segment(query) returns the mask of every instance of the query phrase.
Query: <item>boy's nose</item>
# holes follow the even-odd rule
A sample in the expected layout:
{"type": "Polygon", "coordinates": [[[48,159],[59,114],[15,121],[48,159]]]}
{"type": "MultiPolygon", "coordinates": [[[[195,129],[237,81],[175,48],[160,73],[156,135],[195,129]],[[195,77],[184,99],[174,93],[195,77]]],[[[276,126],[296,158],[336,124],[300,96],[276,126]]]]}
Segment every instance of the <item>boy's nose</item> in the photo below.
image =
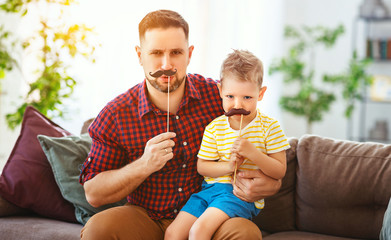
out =
{"type": "Polygon", "coordinates": [[[239,109],[239,108],[243,108],[243,105],[241,100],[237,98],[236,100],[235,98],[235,101],[234,108],[239,109]]]}

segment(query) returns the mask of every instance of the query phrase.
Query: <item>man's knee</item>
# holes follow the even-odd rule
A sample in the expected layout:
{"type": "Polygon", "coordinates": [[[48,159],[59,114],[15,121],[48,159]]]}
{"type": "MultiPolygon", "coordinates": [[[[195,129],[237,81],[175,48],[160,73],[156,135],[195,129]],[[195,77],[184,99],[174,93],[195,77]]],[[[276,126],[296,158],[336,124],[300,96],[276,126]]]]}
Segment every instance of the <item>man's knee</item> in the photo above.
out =
{"type": "Polygon", "coordinates": [[[255,223],[247,219],[243,218],[235,217],[237,218],[232,218],[223,223],[221,227],[217,230],[212,240],[231,239],[238,239],[258,240],[262,239],[262,235],[260,230],[255,223]]]}
{"type": "Polygon", "coordinates": [[[103,210],[103,212],[96,214],[88,220],[88,221],[81,231],[81,239],[98,239],[96,240],[103,239],[110,239],[110,235],[114,232],[113,226],[116,221],[111,221],[110,219],[110,215],[106,214],[103,210]]]}
{"type": "Polygon", "coordinates": [[[91,217],[81,232],[81,239],[129,239],[129,235],[133,239],[163,239],[163,231],[152,219],[151,220],[143,208],[127,204],[124,206],[111,208],[98,213],[91,217]]]}

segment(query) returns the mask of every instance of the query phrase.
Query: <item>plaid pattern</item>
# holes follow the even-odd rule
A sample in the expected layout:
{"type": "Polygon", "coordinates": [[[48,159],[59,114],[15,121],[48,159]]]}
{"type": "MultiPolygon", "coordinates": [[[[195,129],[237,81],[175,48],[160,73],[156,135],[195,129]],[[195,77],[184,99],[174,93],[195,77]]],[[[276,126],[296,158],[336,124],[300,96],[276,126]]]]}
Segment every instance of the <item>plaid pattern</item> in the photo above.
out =
{"type": "MultiPolygon", "coordinates": [[[[128,202],[145,208],[152,219],[174,218],[192,193],[199,191],[203,178],[197,172],[197,154],[201,143],[203,132],[207,124],[223,113],[221,101],[216,82],[196,74],[187,74],[185,94],[176,115],[170,114],[170,131],[176,132],[175,145],[173,149],[174,157],[159,171],[154,173],[132,193],[128,197],[128,202]]],[[[89,157],[83,164],[79,183],[83,183],[103,171],[119,168],[137,159],[142,156],[146,142],[153,137],[166,131],[166,111],[162,111],[149,101],[146,94],[146,80],[120,95],[106,105],[89,128],[89,133],[93,140],[89,157]]]]}

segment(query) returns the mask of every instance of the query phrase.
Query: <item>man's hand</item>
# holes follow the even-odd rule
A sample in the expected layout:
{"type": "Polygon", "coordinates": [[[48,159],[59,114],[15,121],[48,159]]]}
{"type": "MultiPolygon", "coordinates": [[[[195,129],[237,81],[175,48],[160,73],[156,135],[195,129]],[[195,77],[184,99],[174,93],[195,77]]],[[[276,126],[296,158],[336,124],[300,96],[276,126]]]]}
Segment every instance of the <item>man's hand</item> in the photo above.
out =
{"type": "Polygon", "coordinates": [[[282,181],[271,178],[264,174],[259,170],[254,171],[239,171],[236,177],[236,182],[234,185],[232,180],[233,188],[233,193],[240,199],[249,202],[253,202],[273,195],[277,193],[281,187],[282,181]]]}
{"type": "Polygon", "coordinates": [[[151,173],[158,171],[163,168],[166,163],[173,158],[173,152],[172,148],[174,147],[175,143],[171,138],[175,138],[176,134],[172,132],[167,132],[158,135],[152,138],[147,142],[145,147],[143,156],[138,160],[145,161],[146,170],[151,173]]]}

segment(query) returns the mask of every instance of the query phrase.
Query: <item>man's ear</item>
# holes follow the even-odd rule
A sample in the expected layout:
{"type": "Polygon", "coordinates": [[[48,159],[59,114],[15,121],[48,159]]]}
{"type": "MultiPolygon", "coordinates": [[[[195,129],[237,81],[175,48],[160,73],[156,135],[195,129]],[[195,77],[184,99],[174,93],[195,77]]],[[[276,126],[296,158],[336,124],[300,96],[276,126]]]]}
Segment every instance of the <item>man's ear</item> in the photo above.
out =
{"type": "Polygon", "coordinates": [[[189,64],[191,59],[193,50],[194,50],[194,46],[192,45],[191,45],[188,50],[189,50],[189,54],[188,58],[189,56],[188,60],[188,64],[189,64]]]}
{"type": "Polygon", "coordinates": [[[267,89],[267,88],[268,87],[265,86],[261,87],[261,88],[259,92],[258,101],[261,101],[262,100],[267,89]]]}
{"type": "Polygon", "coordinates": [[[139,62],[142,67],[141,54],[141,48],[139,46],[135,46],[135,48],[139,61],[139,62]]]}

